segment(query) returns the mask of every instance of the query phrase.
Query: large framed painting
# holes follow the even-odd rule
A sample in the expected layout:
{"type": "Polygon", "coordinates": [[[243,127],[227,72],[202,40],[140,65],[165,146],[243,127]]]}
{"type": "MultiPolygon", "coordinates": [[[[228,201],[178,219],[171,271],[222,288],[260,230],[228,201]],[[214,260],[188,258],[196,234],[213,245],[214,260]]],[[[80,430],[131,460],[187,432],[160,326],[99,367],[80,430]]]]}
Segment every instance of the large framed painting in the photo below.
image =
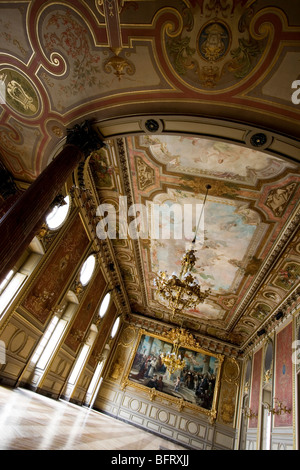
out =
{"type": "Polygon", "coordinates": [[[202,349],[192,335],[186,330],[177,328],[170,331],[161,336],[153,334],[141,329],[136,346],[132,353],[123,383],[123,387],[129,385],[147,391],[152,399],[156,397],[163,397],[178,404],[179,410],[184,407],[194,408],[208,415],[214,420],[216,416],[216,406],[219,387],[221,367],[225,356],[211,353],[202,349]],[[166,357],[175,359],[180,366],[178,369],[175,363],[173,368],[167,365],[166,357]]]}

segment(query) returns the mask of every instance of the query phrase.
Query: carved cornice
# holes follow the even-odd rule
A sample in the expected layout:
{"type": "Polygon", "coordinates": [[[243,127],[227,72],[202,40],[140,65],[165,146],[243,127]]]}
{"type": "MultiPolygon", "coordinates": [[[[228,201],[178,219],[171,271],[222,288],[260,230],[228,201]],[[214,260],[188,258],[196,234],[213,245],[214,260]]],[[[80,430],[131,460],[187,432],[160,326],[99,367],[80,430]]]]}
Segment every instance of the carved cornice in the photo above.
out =
{"type": "MultiPolygon", "coordinates": [[[[116,139],[117,144],[118,156],[119,157],[120,167],[125,194],[128,202],[128,206],[131,206],[134,202],[133,198],[133,194],[131,182],[129,174],[127,151],[125,147],[125,141],[121,138],[116,139]]],[[[139,279],[141,279],[141,291],[144,305],[148,304],[147,303],[147,296],[146,292],[144,275],[143,266],[138,240],[132,240],[137,269],[138,271],[139,279]]]]}
{"type": "Polygon", "coordinates": [[[88,164],[88,158],[80,164],[76,174],[74,174],[75,180],[75,186],[71,189],[79,201],[81,212],[85,220],[88,231],[93,242],[96,255],[104,270],[109,284],[109,288],[116,290],[115,301],[117,302],[119,311],[125,314],[129,312],[130,308],[125,288],[124,287],[122,278],[111,242],[109,238],[102,240],[97,237],[97,225],[99,221],[97,214],[97,209],[99,202],[96,190],[94,186],[92,177],[90,176],[88,164]]]}
{"type": "MultiPolygon", "coordinates": [[[[239,348],[223,341],[219,341],[215,338],[211,338],[205,335],[198,335],[193,332],[192,336],[197,344],[197,346],[212,353],[217,354],[222,354],[226,356],[234,357],[239,358],[239,348]]],[[[158,335],[167,337],[171,334],[172,330],[170,324],[157,320],[153,320],[149,318],[143,317],[136,314],[131,314],[126,316],[126,322],[130,325],[136,328],[140,329],[144,329],[150,332],[154,333],[158,335]]]]}
{"type": "Polygon", "coordinates": [[[290,295],[279,304],[276,309],[268,319],[260,325],[260,331],[264,332],[261,336],[257,336],[257,332],[250,336],[246,342],[241,349],[240,354],[243,357],[247,356],[250,352],[260,344],[266,340],[266,336],[270,336],[280,325],[292,316],[295,310],[300,304],[300,284],[290,294],[290,295]]]}

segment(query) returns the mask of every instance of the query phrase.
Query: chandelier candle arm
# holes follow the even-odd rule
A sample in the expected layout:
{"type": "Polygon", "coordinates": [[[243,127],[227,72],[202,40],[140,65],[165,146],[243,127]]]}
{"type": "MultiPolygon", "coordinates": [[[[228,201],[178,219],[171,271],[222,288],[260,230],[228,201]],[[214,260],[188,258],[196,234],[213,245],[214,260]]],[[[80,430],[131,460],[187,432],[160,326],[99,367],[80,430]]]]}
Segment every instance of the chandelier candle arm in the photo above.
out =
{"type": "Polygon", "coordinates": [[[166,367],[169,373],[172,374],[178,370],[182,370],[185,366],[186,364],[185,360],[181,360],[181,356],[179,353],[179,349],[180,345],[178,340],[173,341],[173,347],[172,352],[162,353],[161,355],[161,359],[163,363],[166,367]]]}

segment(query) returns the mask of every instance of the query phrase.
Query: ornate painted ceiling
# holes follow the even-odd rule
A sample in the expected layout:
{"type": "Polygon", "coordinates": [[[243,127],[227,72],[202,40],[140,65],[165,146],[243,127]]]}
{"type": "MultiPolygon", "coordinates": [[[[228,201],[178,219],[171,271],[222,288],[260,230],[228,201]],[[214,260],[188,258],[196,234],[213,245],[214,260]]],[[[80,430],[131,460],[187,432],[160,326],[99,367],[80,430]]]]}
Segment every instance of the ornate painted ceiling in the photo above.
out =
{"type": "MultiPolygon", "coordinates": [[[[93,154],[89,162],[91,173],[100,202],[106,210],[121,216],[124,210],[122,198],[126,197],[129,227],[139,214],[128,210],[134,203],[139,212],[145,211],[139,219],[140,236],[135,240],[119,226],[116,235],[111,236],[112,242],[132,312],[145,317],[158,319],[166,323],[173,321],[205,336],[227,341],[234,344],[243,345],[270,318],[282,308],[285,300],[291,292],[297,292],[300,275],[300,238],[298,233],[300,186],[299,165],[251,149],[217,141],[197,137],[166,135],[140,135],[117,140],[117,144],[112,141],[107,149],[93,154]],[[203,225],[204,233],[200,229],[195,246],[197,260],[193,273],[204,290],[210,287],[211,293],[204,303],[173,318],[171,310],[162,305],[153,282],[160,270],[179,274],[181,259],[187,248],[191,247],[195,228],[197,224],[196,207],[203,203],[207,184],[211,185],[205,206],[203,225]],[[194,218],[187,230],[183,227],[181,218],[194,213],[194,218]],[[179,217],[169,208],[179,207],[179,217]],[[176,231],[176,224],[180,225],[180,232],[176,231]]],[[[113,220],[106,216],[105,221],[113,220]]]]}
{"type": "MultiPolygon", "coordinates": [[[[0,0],[0,150],[2,162],[18,184],[25,185],[33,181],[64,144],[67,128],[88,119],[93,122],[108,146],[90,158],[88,182],[97,205],[104,202],[119,208],[120,196],[126,196],[128,204],[141,204],[147,208],[149,224],[148,236],[137,240],[117,238],[109,241],[130,315],[170,323],[170,312],[157,301],[153,280],[159,270],[178,271],[181,256],[191,240],[188,233],[180,239],[166,239],[154,236],[155,206],[177,204],[182,208],[203,203],[206,184],[211,185],[205,210],[204,239],[197,244],[196,276],[204,288],[211,287],[211,294],[205,302],[175,321],[207,338],[243,348],[255,334],[286,302],[299,283],[300,241],[297,234],[299,219],[300,107],[297,90],[300,85],[300,6],[293,0],[192,0],[128,1],[124,0],[20,1],[7,2],[0,0]]],[[[160,229],[167,221],[163,217],[160,229]]]]}

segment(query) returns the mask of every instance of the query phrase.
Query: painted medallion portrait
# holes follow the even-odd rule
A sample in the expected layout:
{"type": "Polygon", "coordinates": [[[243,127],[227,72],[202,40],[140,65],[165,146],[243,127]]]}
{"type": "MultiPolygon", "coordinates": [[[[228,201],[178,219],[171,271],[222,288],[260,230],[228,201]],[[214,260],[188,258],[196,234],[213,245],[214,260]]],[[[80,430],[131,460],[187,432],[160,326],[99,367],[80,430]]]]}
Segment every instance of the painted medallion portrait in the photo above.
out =
{"type": "Polygon", "coordinates": [[[230,40],[230,34],[227,28],[224,23],[217,21],[219,22],[211,22],[203,27],[199,34],[198,44],[198,48],[199,52],[203,59],[210,61],[217,61],[223,58],[229,50],[230,40]]]}

